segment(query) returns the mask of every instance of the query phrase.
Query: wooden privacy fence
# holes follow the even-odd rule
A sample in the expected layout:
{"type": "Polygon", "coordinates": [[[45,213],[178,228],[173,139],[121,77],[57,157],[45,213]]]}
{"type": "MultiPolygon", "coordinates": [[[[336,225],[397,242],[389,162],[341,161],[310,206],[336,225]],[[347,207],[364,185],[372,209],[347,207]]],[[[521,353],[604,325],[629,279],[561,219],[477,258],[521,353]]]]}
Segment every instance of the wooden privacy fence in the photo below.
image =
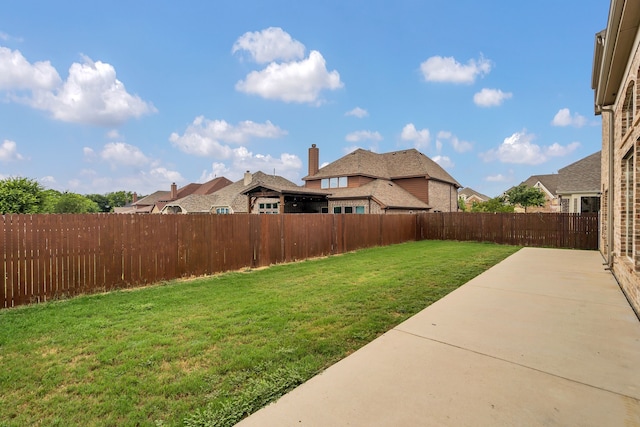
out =
{"type": "Polygon", "coordinates": [[[525,214],[517,213],[428,213],[419,215],[419,239],[455,240],[464,241],[484,241],[510,245],[544,247],[597,250],[599,238],[599,217],[597,213],[591,214],[534,213],[525,214]]]}
{"type": "Polygon", "coordinates": [[[0,246],[3,252],[0,262],[0,309],[77,295],[138,286],[182,277],[199,276],[341,253],[363,248],[424,239],[474,240],[518,245],[597,249],[598,215],[435,213],[410,215],[351,215],[303,214],[267,215],[236,214],[232,215],[125,215],[106,214],[64,215],[3,215],[0,233],[0,246]]]}

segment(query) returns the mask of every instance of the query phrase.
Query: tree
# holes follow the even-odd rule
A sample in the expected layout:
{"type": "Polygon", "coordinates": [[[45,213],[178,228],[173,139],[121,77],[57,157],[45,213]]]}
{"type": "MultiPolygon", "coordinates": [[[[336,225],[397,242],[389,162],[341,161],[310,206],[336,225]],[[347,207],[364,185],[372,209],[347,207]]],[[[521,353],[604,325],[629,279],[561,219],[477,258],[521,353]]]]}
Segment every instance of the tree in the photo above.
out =
{"type": "Polygon", "coordinates": [[[112,206],[107,196],[99,194],[89,194],[84,197],[94,202],[98,207],[100,212],[106,213],[112,211],[112,206]]]}
{"type": "Polygon", "coordinates": [[[100,212],[100,208],[95,202],[82,195],[70,192],[64,192],[59,197],[54,207],[54,213],[91,213],[100,212]]]}
{"type": "Polygon", "coordinates": [[[521,205],[527,212],[527,207],[536,206],[544,206],[546,202],[546,199],[543,191],[536,187],[530,187],[525,184],[521,184],[516,187],[514,187],[506,192],[506,198],[511,205],[521,205]]]}
{"type": "Polygon", "coordinates": [[[19,214],[31,214],[40,212],[43,204],[43,187],[35,180],[22,177],[10,177],[0,181],[0,214],[18,213],[19,214]]]}
{"type": "Polygon", "coordinates": [[[43,191],[43,202],[42,207],[40,211],[42,213],[55,213],[55,207],[62,193],[56,190],[51,189],[47,189],[43,191]]]}
{"type": "Polygon", "coordinates": [[[129,191],[117,191],[104,194],[89,194],[85,196],[89,199],[95,202],[98,206],[100,212],[112,212],[114,207],[120,207],[125,205],[133,200],[133,193],[129,191]]]}
{"type": "Polygon", "coordinates": [[[460,211],[465,212],[467,211],[467,209],[465,201],[463,197],[459,197],[458,200],[458,207],[460,211]]]}
{"type": "Polygon", "coordinates": [[[504,199],[501,197],[496,197],[484,202],[472,202],[471,212],[497,213],[497,212],[510,213],[514,212],[514,207],[510,205],[504,203],[504,199]]]}

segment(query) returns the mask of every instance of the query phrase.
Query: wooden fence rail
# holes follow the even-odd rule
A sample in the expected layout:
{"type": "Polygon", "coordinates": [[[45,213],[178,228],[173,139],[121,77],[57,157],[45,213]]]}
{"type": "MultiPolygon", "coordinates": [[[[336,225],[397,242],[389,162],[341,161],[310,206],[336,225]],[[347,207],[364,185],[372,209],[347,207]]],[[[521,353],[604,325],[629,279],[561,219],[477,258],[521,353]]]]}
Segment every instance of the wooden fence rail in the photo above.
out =
{"type": "Polygon", "coordinates": [[[598,215],[437,213],[410,215],[332,215],[323,214],[249,215],[125,215],[103,214],[73,215],[3,215],[0,233],[0,309],[77,295],[139,286],[182,277],[199,276],[341,253],[363,248],[426,239],[473,240],[518,245],[597,249],[598,233],[598,215]]]}

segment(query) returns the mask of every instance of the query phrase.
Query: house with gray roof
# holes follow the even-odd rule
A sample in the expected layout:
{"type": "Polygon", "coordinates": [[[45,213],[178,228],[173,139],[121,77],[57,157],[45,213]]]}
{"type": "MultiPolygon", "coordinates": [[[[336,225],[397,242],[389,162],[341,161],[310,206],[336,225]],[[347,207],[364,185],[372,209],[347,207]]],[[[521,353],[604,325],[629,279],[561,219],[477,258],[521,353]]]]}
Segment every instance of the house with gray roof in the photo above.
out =
{"type": "Polygon", "coordinates": [[[597,213],[600,209],[601,179],[601,150],[558,170],[558,182],[557,193],[560,199],[561,211],[564,213],[597,213]]]}
{"type": "Polygon", "coordinates": [[[211,194],[206,195],[194,194],[169,202],[162,208],[162,213],[178,213],[182,214],[201,213],[223,214],[244,213],[262,213],[266,214],[320,212],[322,204],[326,205],[326,192],[311,191],[297,185],[281,176],[266,174],[260,171],[253,173],[246,171],[243,178],[211,194]]]}
{"type": "Polygon", "coordinates": [[[211,194],[231,184],[230,180],[224,177],[217,177],[204,183],[190,183],[180,188],[174,183],[172,183],[169,191],[160,190],[153,193],[134,202],[125,210],[120,210],[115,212],[122,213],[160,213],[166,204],[186,197],[190,195],[196,195],[201,196],[211,194]]]}
{"type": "Polygon", "coordinates": [[[326,191],[328,203],[323,212],[336,213],[398,213],[440,211],[448,212],[457,210],[458,189],[462,186],[439,165],[422,153],[414,149],[410,149],[380,154],[362,149],[358,149],[323,167],[319,168],[319,150],[314,143],[309,150],[309,174],[303,178],[307,189],[326,191]]]}

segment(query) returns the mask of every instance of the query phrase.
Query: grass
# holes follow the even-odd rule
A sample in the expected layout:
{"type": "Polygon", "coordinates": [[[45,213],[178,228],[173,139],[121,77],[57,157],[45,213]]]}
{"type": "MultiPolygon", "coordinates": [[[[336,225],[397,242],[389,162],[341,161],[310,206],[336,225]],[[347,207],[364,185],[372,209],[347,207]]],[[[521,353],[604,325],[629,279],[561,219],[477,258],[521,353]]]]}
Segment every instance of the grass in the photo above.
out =
{"type": "Polygon", "coordinates": [[[134,291],[122,291],[0,311],[0,426],[138,426],[218,426],[231,425],[351,353],[516,251],[517,247],[477,243],[423,241],[372,249],[326,258],[187,281],[173,282],[134,291]]]}

